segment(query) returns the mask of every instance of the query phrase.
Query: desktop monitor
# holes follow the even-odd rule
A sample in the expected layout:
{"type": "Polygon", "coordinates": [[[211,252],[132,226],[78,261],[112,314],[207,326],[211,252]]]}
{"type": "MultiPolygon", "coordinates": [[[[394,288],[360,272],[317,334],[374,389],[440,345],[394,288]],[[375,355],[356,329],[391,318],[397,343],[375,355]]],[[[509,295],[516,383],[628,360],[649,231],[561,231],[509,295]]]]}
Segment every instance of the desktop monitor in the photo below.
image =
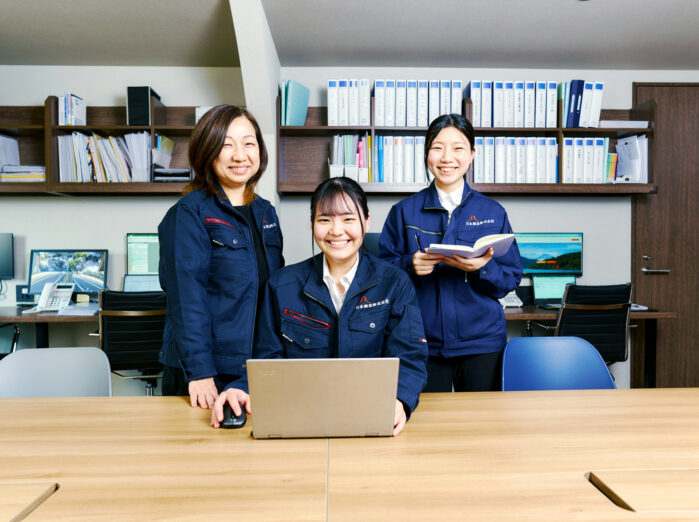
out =
{"type": "Polygon", "coordinates": [[[0,233],[0,280],[5,279],[14,279],[14,260],[13,237],[13,233],[0,233]]]}
{"type": "Polygon", "coordinates": [[[571,233],[532,233],[528,232],[515,234],[523,266],[523,273],[526,275],[569,274],[582,275],[583,234],[579,232],[571,233]]]}
{"type": "Polygon", "coordinates": [[[159,241],[157,233],[127,233],[127,274],[146,275],[157,275],[159,271],[158,267],[159,263],[159,241]]]}
{"type": "Polygon", "coordinates": [[[95,294],[106,288],[108,252],[107,250],[74,250],[62,249],[60,250],[31,250],[29,274],[29,294],[39,295],[46,283],[75,283],[74,292],[79,293],[95,294]]]}

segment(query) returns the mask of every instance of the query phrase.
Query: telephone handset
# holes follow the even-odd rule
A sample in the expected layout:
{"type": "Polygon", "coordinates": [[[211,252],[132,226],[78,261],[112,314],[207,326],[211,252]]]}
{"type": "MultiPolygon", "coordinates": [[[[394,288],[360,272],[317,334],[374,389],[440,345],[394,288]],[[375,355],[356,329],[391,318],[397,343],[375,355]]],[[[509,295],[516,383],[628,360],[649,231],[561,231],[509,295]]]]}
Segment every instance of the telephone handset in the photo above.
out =
{"type": "Polygon", "coordinates": [[[46,283],[43,288],[37,306],[23,313],[42,312],[49,312],[58,311],[66,307],[70,304],[71,298],[75,285],[74,283],[46,283]]]}

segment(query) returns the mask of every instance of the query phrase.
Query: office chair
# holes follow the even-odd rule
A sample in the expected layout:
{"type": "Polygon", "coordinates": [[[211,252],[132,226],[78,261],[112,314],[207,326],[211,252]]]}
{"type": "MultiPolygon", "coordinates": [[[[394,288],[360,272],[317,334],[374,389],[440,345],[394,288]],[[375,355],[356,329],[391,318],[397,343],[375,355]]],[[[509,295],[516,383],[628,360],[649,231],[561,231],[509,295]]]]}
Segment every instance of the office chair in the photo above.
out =
{"type": "Polygon", "coordinates": [[[626,360],[628,356],[628,332],[632,285],[628,284],[595,286],[567,285],[555,327],[533,322],[539,326],[554,331],[554,336],[575,336],[587,340],[598,350],[607,364],[626,360]]]}
{"type": "Polygon", "coordinates": [[[18,397],[68,397],[91,396],[112,396],[110,364],[108,358],[101,350],[93,347],[70,347],[68,348],[54,348],[22,349],[12,353],[0,361],[0,398],[18,397]]]}
{"type": "Polygon", "coordinates": [[[608,389],[616,389],[614,381],[604,361],[595,347],[583,339],[575,337],[520,337],[509,340],[504,351],[502,373],[502,391],[545,390],[608,389]]]}
{"type": "Polygon", "coordinates": [[[7,353],[0,353],[0,361],[5,357],[11,353],[14,353],[17,349],[18,340],[20,335],[20,330],[17,324],[9,323],[0,324],[0,329],[9,326],[13,326],[14,330],[11,342],[10,343],[10,351],[7,353]]]}
{"type": "Polygon", "coordinates": [[[365,251],[370,254],[378,257],[379,253],[379,241],[380,233],[374,233],[366,232],[363,243],[365,251]]]}
{"type": "Polygon", "coordinates": [[[162,366],[158,359],[162,346],[167,304],[166,294],[162,292],[124,292],[104,290],[99,293],[99,345],[109,359],[113,373],[123,378],[138,379],[146,381],[146,395],[152,395],[153,389],[157,384],[157,379],[162,377],[162,366]],[[137,370],[141,373],[135,376],[119,373],[124,370],[137,370]]]}

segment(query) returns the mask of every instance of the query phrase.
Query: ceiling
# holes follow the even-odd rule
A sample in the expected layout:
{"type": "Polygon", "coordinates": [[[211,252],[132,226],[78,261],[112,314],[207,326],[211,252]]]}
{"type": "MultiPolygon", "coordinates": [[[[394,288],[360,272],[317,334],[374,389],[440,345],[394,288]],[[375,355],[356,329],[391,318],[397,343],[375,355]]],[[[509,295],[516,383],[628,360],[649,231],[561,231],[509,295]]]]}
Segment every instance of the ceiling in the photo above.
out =
{"type": "MultiPolygon", "coordinates": [[[[395,66],[492,68],[639,69],[699,69],[699,0],[349,0],[261,0],[282,66],[395,66]]],[[[228,0],[0,0],[0,65],[97,65],[239,67],[239,60],[228,0]]]]}
{"type": "Polygon", "coordinates": [[[266,15],[282,66],[402,66],[484,68],[644,69],[699,69],[699,0],[358,0],[346,1],[296,0],[262,0],[266,15]]]}
{"type": "Polygon", "coordinates": [[[139,66],[239,67],[239,61],[235,36],[228,0],[0,0],[0,65],[84,65],[139,66]]]}

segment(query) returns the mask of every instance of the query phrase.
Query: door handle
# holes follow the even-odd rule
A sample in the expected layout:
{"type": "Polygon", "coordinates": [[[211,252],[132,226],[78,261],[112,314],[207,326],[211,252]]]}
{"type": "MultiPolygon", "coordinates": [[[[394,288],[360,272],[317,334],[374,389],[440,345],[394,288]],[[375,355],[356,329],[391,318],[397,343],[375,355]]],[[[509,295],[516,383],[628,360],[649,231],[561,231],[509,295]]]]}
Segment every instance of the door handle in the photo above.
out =
{"type": "Polygon", "coordinates": [[[641,271],[645,274],[668,274],[671,272],[670,269],[653,269],[646,267],[642,267],[641,271]]]}

